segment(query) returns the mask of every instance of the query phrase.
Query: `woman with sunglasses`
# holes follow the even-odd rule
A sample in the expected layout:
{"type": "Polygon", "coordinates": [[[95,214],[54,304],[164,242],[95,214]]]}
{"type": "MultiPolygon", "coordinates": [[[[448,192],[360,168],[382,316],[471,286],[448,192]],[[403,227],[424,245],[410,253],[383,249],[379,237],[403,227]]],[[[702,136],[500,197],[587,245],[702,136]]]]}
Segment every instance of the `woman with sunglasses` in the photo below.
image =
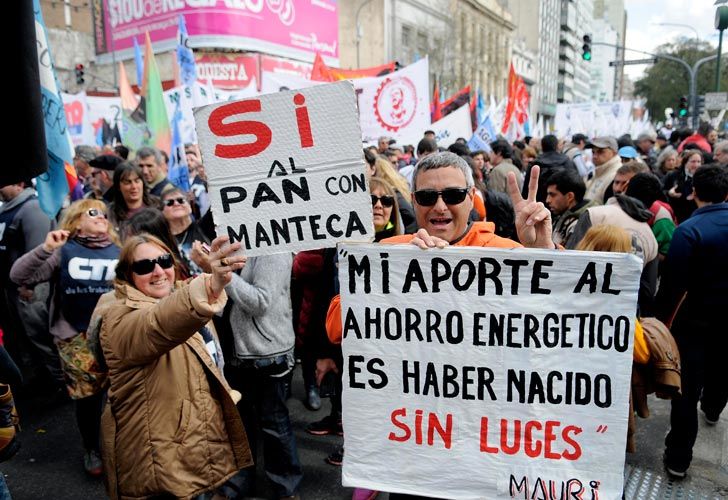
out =
{"type": "Polygon", "coordinates": [[[52,298],[49,311],[49,328],[58,350],[69,396],[75,401],[76,416],[85,451],[84,466],[87,473],[94,476],[102,475],[102,466],[99,451],[99,430],[104,391],[107,385],[107,373],[99,364],[89,344],[87,334],[90,318],[100,296],[112,289],[111,282],[120,252],[117,235],[108,223],[105,203],[99,200],[84,199],[76,202],[67,209],[61,224],[61,229],[49,232],[44,243],[17,260],[11,270],[10,278],[17,284],[31,287],[45,281],[52,281],[52,298]]]}
{"type": "Polygon", "coordinates": [[[113,200],[109,207],[110,221],[116,232],[123,235],[123,227],[134,214],[146,207],[151,207],[155,205],[154,201],[159,199],[149,194],[148,188],[142,177],[142,171],[136,164],[127,161],[119,165],[114,172],[112,189],[114,194],[113,200]]]}
{"type": "Polygon", "coordinates": [[[180,252],[167,220],[159,210],[154,208],[144,208],[129,219],[124,229],[122,237],[124,241],[133,236],[145,233],[150,234],[158,238],[170,248],[177,263],[178,279],[185,280],[193,275],[190,270],[188,262],[180,252]]]}
{"type": "Polygon", "coordinates": [[[397,199],[398,211],[403,226],[406,233],[413,233],[417,231],[418,227],[413,208],[410,202],[411,196],[410,190],[407,182],[405,178],[395,171],[391,163],[382,157],[377,157],[374,164],[374,172],[371,178],[377,178],[383,180],[393,187],[397,199]]]}
{"type": "Polygon", "coordinates": [[[377,178],[372,178],[369,180],[373,210],[373,221],[375,229],[375,242],[378,242],[385,238],[397,235],[402,233],[396,193],[393,187],[387,182],[377,178]]]}
{"type": "Polygon", "coordinates": [[[206,257],[202,249],[202,244],[210,244],[210,239],[202,230],[196,221],[192,219],[192,210],[185,192],[177,188],[162,194],[162,200],[163,214],[169,225],[171,232],[174,236],[181,255],[188,265],[192,274],[197,275],[209,269],[206,257]]]}
{"type": "MultiPolygon", "coordinates": [[[[235,254],[240,248],[240,244],[226,245],[227,236],[215,239],[211,246],[211,274],[202,274],[185,283],[175,282],[176,262],[169,247],[153,235],[143,234],[128,238],[122,248],[116,272],[114,301],[99,306],[97,313],[101,318],[99,340],[109,371],[110,384],[108,402],[102,420],[103,459],[107,475],[107,492],[111,498],[194,498],[218,489],[240,469],[253,464],[245,432],[233,399],[238,399],[222,376],[219,363],[220,355],[207,338],[205,331],[212,328],[211,318],[222,311],[228,298],[224,290],[236,271],[244,268],[246,257],[235,254]]],[[[234,495],[225,489],[215,492],[225,497],[234,495]]]]}

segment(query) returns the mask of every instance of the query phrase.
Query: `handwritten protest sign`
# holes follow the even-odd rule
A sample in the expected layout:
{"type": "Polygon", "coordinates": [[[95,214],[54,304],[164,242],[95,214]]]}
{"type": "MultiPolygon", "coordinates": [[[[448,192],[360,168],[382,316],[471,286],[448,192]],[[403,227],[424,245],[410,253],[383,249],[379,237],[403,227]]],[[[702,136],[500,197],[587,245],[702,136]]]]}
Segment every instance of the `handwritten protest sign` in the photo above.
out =
{"type": "Polygon", "coordinates": [[[250,256],[327,247],[339,241],[371,241],[373,237],[372,208],[365,172],[354,89],[350,82],[337,83],[196,108],[194,112],[201,152],[208,177],[210,199],[218,234],[227,234],[232,241],[241,241],[245,254],[250,256]]]}
{"type": "Polygon", "coordinates": [[[342,484],[384,491],[450,498],[551,498],[621,499],[634,328],[641,262],[633,255],[612,253],[458,248],[424,251],[409,245],[341,245],[339,249],[344,361],[343,423],[347,440],[342,484]]]}

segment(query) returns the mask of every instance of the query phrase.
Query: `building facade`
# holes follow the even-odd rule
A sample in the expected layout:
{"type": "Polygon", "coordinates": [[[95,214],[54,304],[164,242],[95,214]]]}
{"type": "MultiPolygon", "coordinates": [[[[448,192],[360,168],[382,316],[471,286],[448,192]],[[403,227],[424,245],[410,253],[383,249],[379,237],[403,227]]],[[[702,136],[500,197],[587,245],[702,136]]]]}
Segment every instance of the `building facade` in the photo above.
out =
{"type": "Polygon", "coordinates": [[[593,15],[593,0],[561,0],[559,59],[559,72],[557,92],[558,102],[563,103],[584,102],[590,100],[591,86],[590,61],[584,60],[582,56],[583,37],[588,34],[593,37],[592,29],[593,15]]]}
{"type": "MultiPolygon", "coordinates": [[[[590,96],[592,100],[600,102],[611,101],[615,101],[615,80],[617,73],[615,66],[610,66],[610,62],[617,60],[617,48],[599,45],[593,46],[593,55],[591,63],[591,79],[592,83],[590,96]]],[[[612,45],[617,45],[618,39],[618,35],[609,22],[604,19],[595,19],[593,25],[593,40],[606,43],[612,45]]]]}
{"type": "MultiPolygon", "coordinates": [[[[604,19],[614,30],[617,35],[617,45],[621,47],[625,46],[626,39],[627,13],[624,7],[624,0],[594,0],[594,19],[604,19]]],[[[625,97],[624,86],[624,65],[616,66],[614,84],[614,98],[618,100],[625,97]]],[[[625,51],[621,48],[617,48],[615,60],[621,61],[625,61],[625,51]]]]}

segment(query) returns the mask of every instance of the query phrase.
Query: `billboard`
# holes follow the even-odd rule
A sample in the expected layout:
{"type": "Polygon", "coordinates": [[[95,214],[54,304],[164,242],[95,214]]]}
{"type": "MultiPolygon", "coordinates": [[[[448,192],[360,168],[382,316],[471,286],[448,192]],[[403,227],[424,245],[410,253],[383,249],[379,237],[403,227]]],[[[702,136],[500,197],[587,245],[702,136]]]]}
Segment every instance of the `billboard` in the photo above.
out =
{"type": "Polygon", "coordinates": [[[233,1],[201,0],[93,0],[94,32],[96,52],[101,62],[110,62],[112,51],[121,59],[133,57],[133,38],[141,39],[148,31],[156,51],[172,50],[177,44],[178,15],[184,15],[188,31],[190,47],[213,47],[262,52],[300,60],[313,60],[315,53],[320,53],[327,63],[338,66],[339,51],[338,40],[338,6],[336,0],[237,0],[233,1]]]}

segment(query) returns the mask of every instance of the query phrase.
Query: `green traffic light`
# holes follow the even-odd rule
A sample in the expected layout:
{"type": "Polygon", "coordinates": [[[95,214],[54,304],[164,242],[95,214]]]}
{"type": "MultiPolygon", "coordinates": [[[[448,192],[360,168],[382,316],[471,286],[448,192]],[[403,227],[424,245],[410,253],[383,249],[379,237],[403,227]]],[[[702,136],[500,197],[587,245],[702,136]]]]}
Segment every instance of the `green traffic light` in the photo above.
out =
{"type": "Polygon", "coordinates": [[[679,112],[679,116],[681,117],[685,117],[687,114],[687,109],[680,109],[679,112]]]}
{"type": "Polygon", "coordinates": [[[587,52],[583,54],[583,60],[588,61],[590,61],[592,56],[590,52],[587,52]]]}

